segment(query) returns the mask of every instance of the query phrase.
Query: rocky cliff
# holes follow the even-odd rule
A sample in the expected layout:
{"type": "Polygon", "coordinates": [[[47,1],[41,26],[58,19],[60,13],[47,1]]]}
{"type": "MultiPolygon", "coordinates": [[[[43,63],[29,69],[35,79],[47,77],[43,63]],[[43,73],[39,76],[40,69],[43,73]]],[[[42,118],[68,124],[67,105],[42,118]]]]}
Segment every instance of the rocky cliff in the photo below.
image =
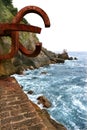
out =
{"type": "MultiPolygon", "coordinates": [[[[40,53],[37,57],[33,58],[30,58],[25,56],[20,52],[17,53],[16,56],[15,56],[11,59],[10,60],[6,60],[0,61],[0,76],[9,75],[13,74],[14,73],[21,73],[24,69],[31,68],[29,69],[39,68],[41,66],[48,65],[52,63],[54,64],[55,63],[64,63],[64,59],[68,59],[69,58],[67,54],[66,56],[66,53],[62,55],[60,54],[56,54],[42,47],[42,49],[40,53]]],[[[12,4],[12,0],[4,1],[5,0],[0,0],[0,23],[11,23],[12,20],[17,12],[17,8],[14,8],[12,4]]],[[[36,44],[39,40],[34,33],[22,32],[20,32],[20,34],[19,38],[21,42],[27,49],[34,50],[35,48],[35,42],[36,44]]],[[[5,54],[9,52],[11,47],[11,38],[8,36],[0,37],[0,55],[1,55],[5,54]]],[[[21,21],[26,24],[27,24],[27,21],[24,19],[21,21]]]]}

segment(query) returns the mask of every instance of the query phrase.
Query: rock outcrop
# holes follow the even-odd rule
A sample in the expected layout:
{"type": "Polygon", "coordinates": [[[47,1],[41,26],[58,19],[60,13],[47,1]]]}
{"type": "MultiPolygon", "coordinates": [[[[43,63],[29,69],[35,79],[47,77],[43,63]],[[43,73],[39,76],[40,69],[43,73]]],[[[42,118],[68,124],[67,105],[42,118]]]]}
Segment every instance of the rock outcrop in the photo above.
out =
{"type": "MultiPolygon", "coordinates": [[[[64,63],[64,60],[57,57],[56,54],[51,52],[44,48],[42,48],[42,50],[40,54],[35,58],[30,58],[25,56],[20,52],[17,53],[16,56],[15,56],[10,60],[5,60],[4,62],[4,60],[0,62],[0,76],[9,75],[13,74],[14,73],[22,73],[23,70],[27,68],[33,69],[35,68],[39,68],[41,66],[48,65],[52,63],[64,63]]],[[[14,16],[17,12],[17,8],[14,8],[12,4],[12,0],[9,0],[8,3],[3,0],[0,0],[0,23],[11,23],[12,20],[14,16]]],[[[20,37],[19,35],[21,43],[28,49],[33,50],[35,49],[35,42],[36,44],[39,40],[34,33],[22,32],[20,32],[20,37]]],[[[10,51],[11,43],[11,38],[7,36],[8,37],[0,37],[0,55],[2,55],[8,53],[10,51]]],[[[24,22],[26,25],[27,21],[24,18],[22,22],[24,22]]]]}
{"type": "Polygon", "coordinates": [[[44,108],[45,107],[47,108],[51,107],[52,104],[51,103],[45,96],[40,96],[36,99],[38,100],[38,104],[42,104],[44,108]]]}
{"type": "MultiPolygon", "coordinates": [[[[64,49],[63,53],[59,54],[54,53],[50,51],[49,51],[43,47],[42,48],[42,49],[40,53],[37,57],[33,58],[30,58],[25,56],[20,52],[19,52],[10,60],[0,61],[0,76],[9,75],[16,73],[20,74],[24,71],[23,70],[28,68],[30,69],[39,68],[39,67],[51,64],[60,63],[64,63],[64,61],[68,59],[68,60],[72,60],[72,57],[69,57],[67,52],[64,49]]],[[[4,1],[5,0],[0,0],[0,23],[11,23],[12,20],[14,16],[17,12],[17,8],[14,8],[12,4],[12,0],[8,0],[8,2],[4,1]]],[[[30,50],[34,50],[35,48],[35,42],[36,44],[39,40],[34,33],[24,32],[20,32],[20,34],[19,39],[24,46],[28,49],[30,50]]],[[[11,47],[11,38],[7,36],[8,37],[0,37],[0,55],[1,55],[5,54],[9,52],[11,47]]],[[[21,22],[27,24],[27,22],[24,18],[21,22]]]]}

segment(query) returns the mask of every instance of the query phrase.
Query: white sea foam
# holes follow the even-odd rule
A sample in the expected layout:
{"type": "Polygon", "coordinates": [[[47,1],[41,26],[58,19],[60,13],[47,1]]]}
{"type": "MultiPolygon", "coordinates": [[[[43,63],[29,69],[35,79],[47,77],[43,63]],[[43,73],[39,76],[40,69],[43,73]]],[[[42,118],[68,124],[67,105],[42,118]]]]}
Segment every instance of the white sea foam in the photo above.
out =
{"type": "MultiPolygon", "coordinates": [[[[74,129],[75,130],[80,130],[80,129],[75,123],[70,121],[70,123],[74,129]]],[[[71,130],[71,129],[70,128],[70,130],[71,130]]]]}
{"type": "Polygon", "coordinates": [[[40,96],[43,96],[40,94],[34,95],[30,95],[25,92],[30,100],[34,102],[36,104],[42,109],[43,108],[42,104],[38,104],[38,100],[36,99],[40,96]]]}
{"type": "Polygon", "coordinates": [[[59,101],[61,99],[62,95],[60,95],[57,97],[57,101],[59,101]]]}
{"type": "MultiPolygon", "coordinates": [[[[68,127],[68,130],[87,130],[87,125],[84,124],[87,122],[86,114],[87,115],[87,73],[87,64],[84,62],[87,61],[83,59],[83,57],[82,53],[80,54],[79,55],[79,59],[81,60],[71,61],[67,61],[63,64],[54,64],[48,66],[50,67],[42,67],[38,69],[34,70],[32,70],[24,71],[24,75],[15,75],[16,79],[18,79],[18,81],[23,87],[23,91],[24,89],[26,94],[28,92],[26,91],[32,90],[35,92],[31,95],[28,94],[28,96],[33,102],[37,103],[37,97],[41,95],[45,95],[52,103],[52,107],[48,109],[49,111],[53,118],[62,123],[67,127],[68,127]],[[41,72],[46,72],[45,74],[41,72]],[[78,117],[80,119],[77,119],[77,115],[78,117]],[[78,122],[79,120],[79,124],[78,122]]],[[[86,58],[87,56],[87,52],[85,56],[86,58]]],[[[76,56],[77,57],[78,59],[78,56],[76,56]]]]}
{"type": "Polygon", "coordinates": [[[87,115],[86,118],[80,116],[80,119],[84,120],[84,122],[85,120],[87,124],[87,115]]]}
{"type": "Polygon", "coordinates": [[[73,105],[74,105],[85,111],[87,111],[87,107],[86,109],[85,107],[80,100],[76,99],[73,100],[73,105]]]}

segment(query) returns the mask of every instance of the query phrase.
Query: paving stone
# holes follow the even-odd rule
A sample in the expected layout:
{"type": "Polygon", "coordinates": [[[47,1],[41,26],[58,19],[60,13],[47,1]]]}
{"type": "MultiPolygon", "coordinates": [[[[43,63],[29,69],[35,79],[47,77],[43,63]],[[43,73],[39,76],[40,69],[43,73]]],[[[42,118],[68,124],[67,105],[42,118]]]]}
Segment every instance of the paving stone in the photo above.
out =
{"type": "Polygon", "coordinates": [[[15,79],[16,78],[10,77],[6,77],[8,78],[0,78],[0,130],[57,130],[48,120],[46,117],[42,118],[42,117],[37,111],[34,105],[28,98],[26,94],[25,94],[20,86],[15,79]],[[46,118],[46,121],[42,120],[46,118]],[[47,124],[48,121],[48,126],[47,124]]]}
{"type": "Polygon", "coordinates": [[[0,130],[42,130],[42,127],[45,130],[45,126],[43,122],[42,121],[41,117],[39,117],[39,116],[35,109],[31,103],[28,98],[20,87],[19,85],[14,78],[9,77],[9,78],[2,80],[0,78],[0,128],[1,126],[0,130]]]}
{"type": "Polygon", "coordinates": [[[0,112],[0,119],[3,119],[9,117],[9,111],[5,111],[7,112],[0,112]]]}

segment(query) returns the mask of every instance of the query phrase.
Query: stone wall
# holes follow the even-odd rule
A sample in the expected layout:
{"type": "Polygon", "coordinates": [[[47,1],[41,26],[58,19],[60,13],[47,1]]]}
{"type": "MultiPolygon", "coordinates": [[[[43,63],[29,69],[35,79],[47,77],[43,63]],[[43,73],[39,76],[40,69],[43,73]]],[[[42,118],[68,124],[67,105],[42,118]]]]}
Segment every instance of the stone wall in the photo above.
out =
{"type": "Polygon", "coordinates": [[[24,93],[14,77],[3,77],[5,78],[0,78],[0,130],[66,130],[66,128],[62,125],[58,123],[51,119],[49,114],[44,110],[42,110],[36,105],[28,99],[27,95],[24,93]]]}

